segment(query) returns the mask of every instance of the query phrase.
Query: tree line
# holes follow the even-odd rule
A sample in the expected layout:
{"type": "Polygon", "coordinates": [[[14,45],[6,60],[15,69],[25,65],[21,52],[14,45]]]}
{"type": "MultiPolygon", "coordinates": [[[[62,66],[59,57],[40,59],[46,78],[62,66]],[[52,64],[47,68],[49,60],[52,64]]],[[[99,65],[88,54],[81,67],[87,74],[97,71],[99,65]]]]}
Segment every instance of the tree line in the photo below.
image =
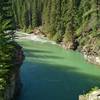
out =
{"type": "Polygon", "coordinates": [[[83,32],[91,31],[91,30],[95,33],[93,34],[97,34],[96,30],[97,32],[98,27],[100,27],[100,1],[98,0],[88,0],[90,1],[84,0],[27,0],[12,0],[12,4],[16,26],[25,30],[29,28],[31,28],[30,29],[35,27],[42,26],[43,27],[43,31],[51,38],[55,36],[56,38],[64,36],[66,38],[63,40],[67,40],[67,37],[72,39],[73,40],[72,38],[74,38],[74,35],[79,35],[83,32]]]}

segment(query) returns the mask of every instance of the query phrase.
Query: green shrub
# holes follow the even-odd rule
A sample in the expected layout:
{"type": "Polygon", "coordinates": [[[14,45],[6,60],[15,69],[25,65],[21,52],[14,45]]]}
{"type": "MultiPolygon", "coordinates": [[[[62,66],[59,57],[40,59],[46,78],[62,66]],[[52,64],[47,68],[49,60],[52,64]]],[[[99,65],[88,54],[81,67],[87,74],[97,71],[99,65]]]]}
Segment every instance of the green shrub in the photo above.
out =
{"type": "Polygon", "coordinates": [[[0,46],[0,91],[1,91],[7,86],[5,85],[9,83],[9,77],[11,73],[14,68],[14,67],[16,64],[17,58],[16,54],[18,49],[19,49],[19,47],[17,43],[13,41],[14,42],[7,43],[6,45],[2,46],[0,46]]]}
{"type": "Polygon", "coordinates": [[[89,95],[90,94],[94,91],[100,90],[98,89],[100,88],[96,86],[92,88],[90,88],[92,89],[88,91],[85,95],[89,95]]]}
{"type": "Polygon", "coordinates": [[[56,33],[53,38],[53,40],[57,42],[58,43],[62,41],[62,35],[58,33],[56,33]]]}

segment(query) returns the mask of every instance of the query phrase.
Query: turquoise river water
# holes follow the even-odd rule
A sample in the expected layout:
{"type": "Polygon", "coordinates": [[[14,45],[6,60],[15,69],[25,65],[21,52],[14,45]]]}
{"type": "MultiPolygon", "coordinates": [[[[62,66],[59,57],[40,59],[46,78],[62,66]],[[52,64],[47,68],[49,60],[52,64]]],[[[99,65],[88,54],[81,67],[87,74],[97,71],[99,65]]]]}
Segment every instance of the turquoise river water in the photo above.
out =
{"type": "Polygon", "coordinates": [[[80,53],[71,51],[66,51],[62,48],[56,45],[54,45],[47,43],[34,42],[29,40],[22,40],[18,42],[23,46],[23,47],[25,54],[26,57],[24,62],[21,68],[20,74],[22,83],[23,85],[21,92],[17,99],[18,100],[78,100],[79,95],[90,89],[95,86],[100,86],[100,67],[95,65],[91,64],[84,60],[83,56],[80,53]]]}

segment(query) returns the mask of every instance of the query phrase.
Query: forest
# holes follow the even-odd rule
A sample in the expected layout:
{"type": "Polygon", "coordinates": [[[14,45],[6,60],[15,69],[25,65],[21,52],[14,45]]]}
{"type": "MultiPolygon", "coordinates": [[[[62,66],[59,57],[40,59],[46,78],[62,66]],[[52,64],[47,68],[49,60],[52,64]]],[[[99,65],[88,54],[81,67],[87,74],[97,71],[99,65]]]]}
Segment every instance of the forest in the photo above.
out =
{"type": "MultiPolygon", "coordinates": [[[[8,83],[9,83],[8,78],[9,73],[13,70],[13,66],[16,62],[16,51],[19,47],[14,38],[14,30],[19,30],[27,33],[31,33],[35,28],[39,28],[40,29],[42,34],[43,34],[51,40],[55,41],[63,46],[67,49],[77,50],[81,52],[85,52],[89,55],[93,55],[100,56],[100,0],[0,0],[0,89],[2,92],[8,83]]],[[[1,92],[0,95],[2,95],[1,92]]]]}
{"type": "Polygon", "coordinates": [[[19,65],[20,63],[21,62],[17,59],[19,59],[18,56],[18,52],[20,52],[21,48],[21,46],[20,46],[15,42],[14,37],[14,33],[15,27],[13,27],[14,25],[14,19],[12,11],[12,1],[10,0],[0,0],[0,100],[7,100],[5,99],[4,98],[5,90],[9,84],[10,82],[10,78],[12,74],[13,73],[14,73],[17,67],[21,65],[19,65]]]}
{"type": "Polygon", "coordinates": [[[92,49],[94,50],[92,51],[98,51],[99,47],[100,47],[99,44],[98,39],[100,35],[100,1],[98,0],[89,0],[91,1],[83,0],[27,0],[12,0],[12,4],[14,20],[15,24],[14,22],[16,28],[21,29],[24,31],[28,31],[32,30],[36,27],[41,27],[41,29],[48,38],[53,40],[59,43],[59,42],[63,42],[69,49],[76,49],[79,44],[79,48],[83,47],[85,44],[88,49],[88,47],[92,49]],[[95,46],[96,47],[91,46],[93,43],[95,46]],[[92,42],[95,41],[94,43],[92,42]],[[87,41],[88,40],[90,41],[87,41]]]}

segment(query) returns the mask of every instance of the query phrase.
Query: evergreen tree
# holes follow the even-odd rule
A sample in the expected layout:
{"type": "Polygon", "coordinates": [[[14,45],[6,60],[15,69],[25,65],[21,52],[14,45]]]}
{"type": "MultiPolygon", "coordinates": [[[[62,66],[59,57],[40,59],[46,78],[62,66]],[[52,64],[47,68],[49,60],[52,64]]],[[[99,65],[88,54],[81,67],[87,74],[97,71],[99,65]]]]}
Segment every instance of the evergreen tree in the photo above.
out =
{"type": "Polygon", "coordinates": [[[67,16],[67,20],[66,18],[67,22],[66,27],[65,37],[64,38],[65,42],[72,41],[73,42],[74,41],[75,33],[75,11],[76,13],[75,9],[76,11],[75,4],[75,0],[69,0],[68,3],[68,7],[67,16]],[[69,18],[69,16],[70,16],[70,17],[69,18]]]}
{"type": "Polygon", "coordinates": [[[3,45],[11,40],[12,36],[11,34],[7,33],[7,30],[11,30],[12,29],[12,25],[14,24],[11,24],[12,22],[11,7],[11,2],[8,0],[2,0],[2,2],[0,4],[0,45],[3,45]],[[4,14],[4,12],[5,12],[5,13],[4,14]]]}
{"type": "Polygon", "coordinates": [[[53,37],[56,33],[56,8],[57,10],[56,5],[56,0],[51,0],[52,4],[51,6],[50,19],[50,24],[49,33],[51,33],[50,37],[53,37]]]}
{"type": "Polygon", "coordinates": [[[89,0],[91,1],[85,0],[27,0],[12,0],[13,4],[13,9],[15,21],[17,25],[20,28],[26,30],[29,28],[33,28],[41,26],[43,27],[43,32],[44,30],[45,34],[51,38],[56,38],[55,40],[57,40],[57,38],[61,38],[64,36],[64,40],[68,41],[67,40],[67,39],[72,41],[76,36],[78,37],[82,35],[85,32],[89,32],[90,30],[95,31],[91,34],[96,33],[97,33],[97,27],[99,27],[100,19],[100,5],[99,0],[89,0]]]}
{"type": "Polygon", "coordinates": [[[37,0],[33,0],[32,5],[33,6],[32,9],[32,25],[33,27],[37,27],[38,26],[38,22],[37,9],[37,0]]]}
{"type": "Polygon", "coordinates": [[[6,31],[13,29],[12,28],[12,23],[11,25],[12,21],[11,6],[11,1],[9,0],[1,0],[0,5],[0,100],[4,99],[3,98],[2,91],[3,91],[5,87],[7,82],[6,81],[5,79],[7,79],[9,73],[8,70],[11,64],[10,64],[11,62],[12,52],[8,51],[13,47],[9,46],[8,46],[11,42],[12,41],[11,37],[13,36],[6,31]]]}
{"type": "Polygon", "coordinates": [[[98,10],[97,6],[98,2],[97,4],[98,0],[91,0],[91,10],[90,15],[91,13],[91,19],[89,19],[93,21],[90,22],[91,27],[95,32],[96,30],[96,29],[98,22],[98,10]]]}
{"type": "Polygon", "coordinates": [[[51,31],[50,30],[50,19],[51,9],[51,5],[52,1],[50,0],[48,0],[44,2],[43,11],[43,16],[42,20],[44,20],[42,22],[44,30],[47,32],[51,31]]]}

